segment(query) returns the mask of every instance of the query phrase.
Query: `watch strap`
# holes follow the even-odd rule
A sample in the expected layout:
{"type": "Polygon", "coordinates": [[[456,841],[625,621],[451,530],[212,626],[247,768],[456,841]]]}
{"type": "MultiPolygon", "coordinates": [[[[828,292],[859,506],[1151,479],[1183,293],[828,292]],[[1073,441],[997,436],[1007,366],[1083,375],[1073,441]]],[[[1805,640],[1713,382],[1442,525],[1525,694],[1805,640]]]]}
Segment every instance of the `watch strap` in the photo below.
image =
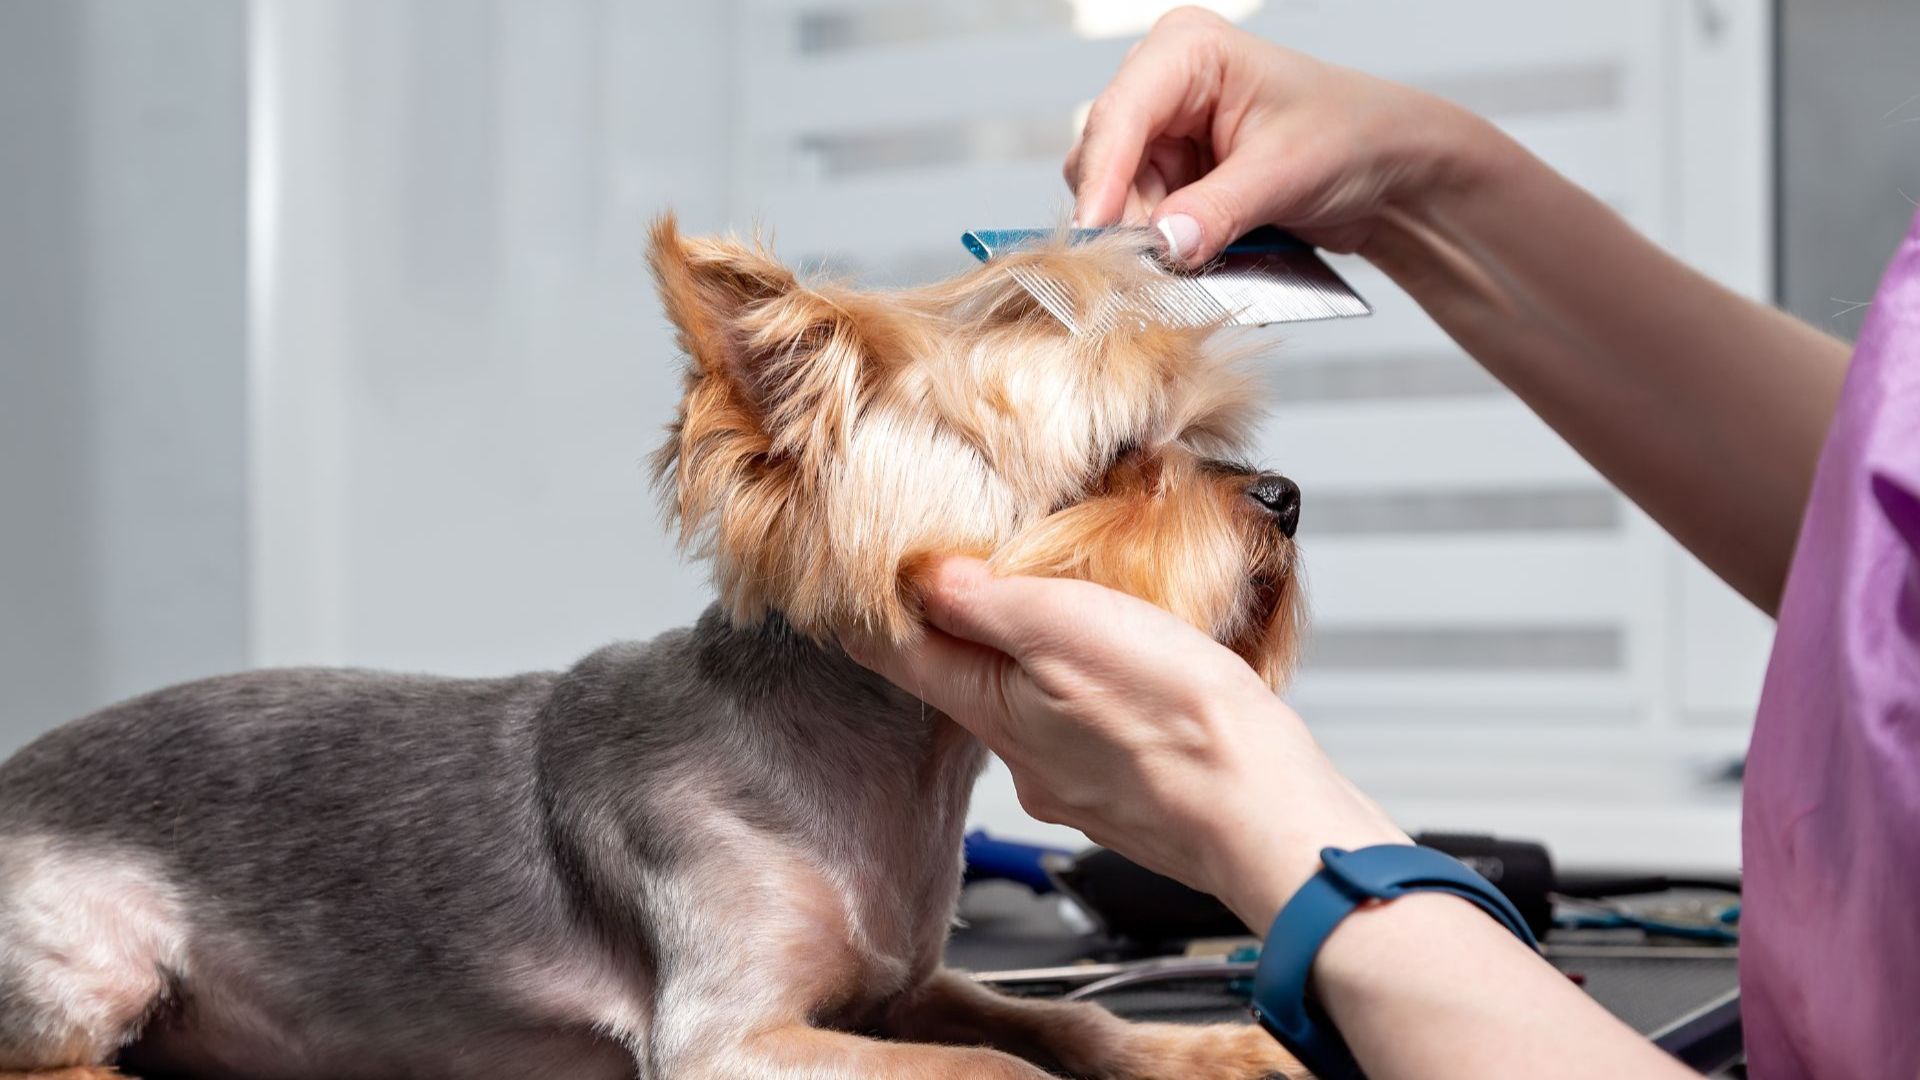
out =
{"type": "Polygon", "coordinates": [[[1364,902],[1393,900],[1413,892],[1438,891],[1472,902],[1533,948],[1537,943],[1516,908],[1494,885],[1455,858],[1431,848],[1402,844],[1374,846],[1353,851],[1329,847],[1321,851],[1322,869],[1297,891],[1276,917],[1265,940],[1253,982],[1252,1011],[1255,1020],[1323,1080],[1352,1080],[1363,1076],[1348,1047],[1308,988],[1317,952],[1339,923],[1364,902]]]}

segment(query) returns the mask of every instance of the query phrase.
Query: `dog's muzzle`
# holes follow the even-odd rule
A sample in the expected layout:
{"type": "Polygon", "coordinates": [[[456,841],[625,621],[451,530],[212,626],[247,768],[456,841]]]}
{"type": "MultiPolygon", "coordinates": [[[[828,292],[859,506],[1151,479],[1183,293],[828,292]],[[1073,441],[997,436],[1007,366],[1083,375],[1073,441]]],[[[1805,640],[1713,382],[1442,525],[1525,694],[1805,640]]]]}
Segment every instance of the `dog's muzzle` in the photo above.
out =
{"type": "Polygon", "coordinates": [[[1256,477],[1247,490],[1247,495],[1262,507],[1273,519],[1275,524],[1286,537],[1293,538],[1299,521],[1301,494],[1299,486],[1286,477],[1272,473],[1262,473],[1256,477]]]}

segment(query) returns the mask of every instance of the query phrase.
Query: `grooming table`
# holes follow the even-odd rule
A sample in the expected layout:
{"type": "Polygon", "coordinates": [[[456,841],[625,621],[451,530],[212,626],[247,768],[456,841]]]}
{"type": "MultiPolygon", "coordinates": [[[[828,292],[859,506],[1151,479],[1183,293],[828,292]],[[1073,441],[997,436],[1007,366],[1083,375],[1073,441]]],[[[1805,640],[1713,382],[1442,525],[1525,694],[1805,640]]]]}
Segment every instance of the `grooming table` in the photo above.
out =
{"type": "MultiPolygon", "coordinates": [[[[1671,1047],[1676,1040],[1702,1044],[1707,1062],[1727,1059],[1713,1048],[1728,1037],[1728,1021],[1737,1017],[1737,948],[1717,945],[1649,944],[1636,931],[1556,931],[1547,941],[1547,959],[1576,978],[1595,1000],[1634,1029],[1671,1047]]],[[[1060,915],[1057,898],[1040,898],[1008,883],[988,882],[968,887],[960,910],[965,925],[950,940],[946,955],[952,966],[975,972],[1041,969],[1142,958],[1100,935],[1077,932],[1060,915]]],[[[1199,1023],[1225,1021],[1250,1022],[1244,999],[1232,994],[1220,979],[1114,989],[1093,999],[1118,1014],[1133,1019],[1199,1023]]]]}

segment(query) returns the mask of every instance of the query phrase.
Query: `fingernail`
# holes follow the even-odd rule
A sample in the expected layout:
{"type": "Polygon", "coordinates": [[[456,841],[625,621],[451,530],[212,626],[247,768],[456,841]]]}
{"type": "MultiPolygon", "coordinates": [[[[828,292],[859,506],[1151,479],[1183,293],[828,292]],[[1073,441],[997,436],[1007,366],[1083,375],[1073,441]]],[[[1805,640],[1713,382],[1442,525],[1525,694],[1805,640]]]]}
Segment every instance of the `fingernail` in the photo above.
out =
{"type": "Polygon", "coordinates": [[[1201,239],[1200,227],[1195,219],[1186,214],[1172,214],[1160,219],[1156,226],[1166,242],[1169,257],[1177,262],[1184,259],[1187,254],[1197,249],[1201,239]]]}

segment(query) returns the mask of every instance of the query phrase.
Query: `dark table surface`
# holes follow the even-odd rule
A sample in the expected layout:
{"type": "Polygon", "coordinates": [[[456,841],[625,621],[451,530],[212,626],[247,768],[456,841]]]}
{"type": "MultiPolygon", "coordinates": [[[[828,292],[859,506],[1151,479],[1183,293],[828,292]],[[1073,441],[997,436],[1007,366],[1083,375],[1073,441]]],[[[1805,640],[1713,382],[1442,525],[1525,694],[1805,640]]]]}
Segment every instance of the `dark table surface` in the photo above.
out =
{"type": "MultiPolygon", "coordinates": [[[[1737,949],[1729,946],[1649,943],[1635,931],[1556,931],[1547,942],[1547,957],[1556,967],[1573,975],[1597,1002],[1640,1032],[1651,1035],[1721,999],[1737,987],[1737,949]]],[[[960,910],[964,924],[952,937],[947,952],[949,964],[973,972],[1042,968],[1129,958],[1140,954],[1117,945],[1096,932],[1080,932],[1062,916],[1057,898],[1036,898],[1021,888],[1003,883],[985,883],[968,888],[960,910]]],[[[1115,991],[1098,997],[1101,1004],[1130,1018],[1198,1022],[1247,1019],[1245,1002],[1220,982],[1194,982],[1115,991]]]]}

